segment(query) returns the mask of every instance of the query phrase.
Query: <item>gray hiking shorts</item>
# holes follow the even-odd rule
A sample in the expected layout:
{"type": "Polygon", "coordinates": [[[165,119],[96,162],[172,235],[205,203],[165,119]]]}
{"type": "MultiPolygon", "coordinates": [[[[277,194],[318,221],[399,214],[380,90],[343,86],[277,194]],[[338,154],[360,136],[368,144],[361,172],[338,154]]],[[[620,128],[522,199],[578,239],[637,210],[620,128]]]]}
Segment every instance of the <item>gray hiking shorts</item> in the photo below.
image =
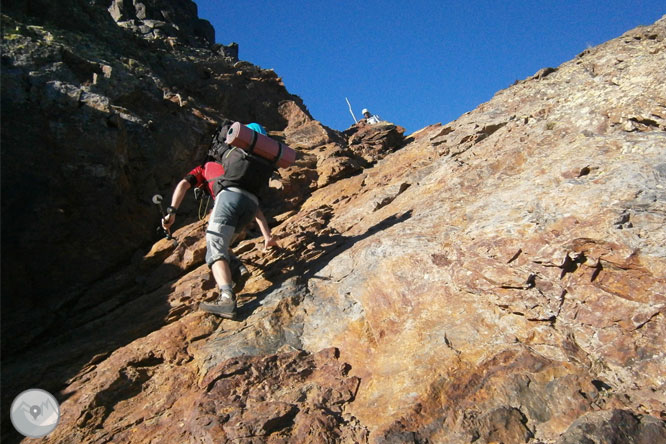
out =
{"type": "Polygon", "coordinates": [[[246,225],[254,219],[258,208],[258,201],[255,196],[247,192],[232,188],[222,190],[217,196],[209,221],[206,233],[206,243],[207,247],[206,262],[210,267],[215,262],[223,259],[230,263],[229,248],[234,239],[234,235],[240,231],[246,225]]]}

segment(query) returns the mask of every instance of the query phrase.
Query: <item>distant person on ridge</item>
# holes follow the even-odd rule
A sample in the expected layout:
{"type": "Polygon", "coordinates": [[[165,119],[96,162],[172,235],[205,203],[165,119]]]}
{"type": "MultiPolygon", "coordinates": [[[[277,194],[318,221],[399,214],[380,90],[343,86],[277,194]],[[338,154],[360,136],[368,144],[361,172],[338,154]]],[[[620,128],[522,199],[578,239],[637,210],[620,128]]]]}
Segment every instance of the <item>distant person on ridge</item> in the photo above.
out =
{"type": "MultiPolygon", "coordinates": [[[[264,250],[277,246],[265,217],[259,206],[258,194],[267,186],[273,171],[272,167],[251,164],[252,185],[240,183],[243,179],[238,172],[248,167],[242,163],[247,162],[238,148],[231,147],[223,143],[224,147],[219,154],[222,164],[215,162],[208,162],[193,169],[176,185],[166,217],[162,221],[162,226],[168,231],[175,221],[176,212],[186,193],[192,186],[199,187],[206,186],[208,192],[215,200],[206,231],[206,261],[211,270],[220,292],[217,301],[210,303],[200,303],[200,309],[233,320],[236,314],[236,299],[230,264],[234,258],[228,250],[236,235],[254,218],[264,237],[264,250]]],[[[240,276],[236,281],[237,292],[250,275],[248,270],[240,263],[240,276]]],[[[245,125],[255,132],[266,135],[265,129],[257,123],[245,125]]]]}
{"type": "Polygon", "coordinates": [[[364,118],[360,120],[366,124],[375,124],[380,122],[381,118],[377,115],[375,115],[371,114],[367,108],[363,109],[362,112],[363,116],[364,114],[364,118]]]}

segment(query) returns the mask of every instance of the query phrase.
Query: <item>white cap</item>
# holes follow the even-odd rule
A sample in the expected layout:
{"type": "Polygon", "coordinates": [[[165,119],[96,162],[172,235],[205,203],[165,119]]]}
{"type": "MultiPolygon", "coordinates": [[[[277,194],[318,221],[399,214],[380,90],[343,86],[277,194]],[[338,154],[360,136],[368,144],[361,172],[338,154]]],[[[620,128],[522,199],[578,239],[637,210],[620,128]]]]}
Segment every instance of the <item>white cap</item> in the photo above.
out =
{"type": "Polygon", "coordinates": [[[365,107],[362,111],[362,114],[369,113],[369,110],[366,108],[365,107]]]}

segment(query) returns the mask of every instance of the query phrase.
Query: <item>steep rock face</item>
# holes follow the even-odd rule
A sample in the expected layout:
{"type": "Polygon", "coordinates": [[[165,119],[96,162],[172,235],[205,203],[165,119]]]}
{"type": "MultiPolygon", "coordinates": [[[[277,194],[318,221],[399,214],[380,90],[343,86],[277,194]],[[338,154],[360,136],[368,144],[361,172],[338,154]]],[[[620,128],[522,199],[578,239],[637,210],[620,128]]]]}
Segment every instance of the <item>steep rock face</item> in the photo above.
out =
{"type": "Polygon", "coordinates": [[[660,417],[664,416],[665,249],[664,174],[666,139],[664,57],[665,20],[655,26],[636,30],[584,54],[544,76],[539,75],[498,93],[492,100],[448,125],[432,130],[364,175],[315,193],[308,208],[332,206],[327,227],[353,242],[308,281],[308,294],[301,305],[306,312],[301,341],[306,350],[334,344],[362,378],[359,393],[349,411],[371,428],[378,441],[431,440],[438,442],[467,442],[483,436],[486,441],[516,442],[515,436],[553,441],[580,415],[599,408],[623,408],[660,417]],[[515,438],[484,436],[483,424],[501,415],[515,438]],[[349,206],[332,205],[329,195],[354,195],[349,206]]]}
{"type": "MultiPolygon", "coordinates": [[[[335,133],[313,121],[295,100],[280,103],[271,134],[300,150],[299,161],[273,181],[273,194],[287,196],[287,202],[272,209],[274,229],[282,248],[264,253],[254,231],[234,249],[254,274],[239,298],[240,321],[223,320],[197,311],[197,303],[215,298],[214,283],[203,263],[205,222],[186,224],[174,233],[177,241],[159,240],[149,251],[90,285],[41,331],[41,340],[30,350],[3,361],[3,400],[36,383],[58,395],[64,417],[47,442],[360,442],[496,442],[565,443],[586,441],[648,443],[666,440],[665,355],[666,265],[665,236],[666,126],[666,18],[652,26],[633,30],[554,69],[547,69],[498,93],[492,100],[448,125],[434,125],[398,142],[388,142],[391,132],[371,127],[362,140],[335,133]]],[[[16,438],[4,430],[3,440],[16,438]]]]}
{"type": "MultiPolygon", "coordinates": [[[[57,3],[33,0],[3,4],[2,89],[3,128],[2,135],[2,239],[3,307],[14,314],[2,320],[5,334],[28,323],[42,327],[54,321],[61,306],[73,304],[86,290],[86,286],[122,264],[127,264],[139,245],[149,245],[156,240],[157,210],[151,202],[152,194],[170,192],[174,183],[202,159],[216,125],[222,117],[248,122],[258,120],[274,132],[304,124],[317,126],[298,97],[289,94],[275,73],[244,62],[233,63],[211,45],[212,34],[201,39],[195,28],[200,25],[193,2],[92,2],[72,0],[57,3]],[[163,23],[153,29],[174,29],[172,34],[136,34],[125,25],[130,22],[141,28],[139,20],[163,23]],[[299,122],[291,123],[291,114],[279,112],[284,105],[300,112],[299,122]]],[[[37,327],[7,344],[3,333],[3,350],[21,349],[42,332],[37,327]]],[[[296,183],[290,192],[294,195],[308,195],[310,183],[296,183]]],[[[285,211],[281,208],[270,208],[269,216],[285,211]]]]}
{"type": "MultiPolygon", "coordinates": [[[[164,315],[172,322],[185,312],[186,304],[165,307],[164,283],[200,267],[203,257],[201,223],[193,225],[193,235],[181,240],[175,259],[162,253],[143,262],[142,257],[155,239],[159,213],[150,201],[154,192],[170,193],[175,183],[204,156],[217,123],[222,117],[264,123],[273,136],[301,150],[304,144],[318,154],[300,153],[296,165],[274,177],[264,210],[272,222],[284,220],[316,189],[323,175],[327,184],[362,171],[344,137],[313,120],[299,98],[288,93],[275,73],[231,58],[193,30],[200,22],[191,2],[142,2],[150,7],[141,12],[139,3],[70,1],[58,4],[36,1],[3,3],[2,109],[3,319],[3,407],[7,407],[19,389],[41,383],[55,391],[82,367],[89,368],[109,356],[110,352],[164,326],[164,315]],[[356,165],[333,175],[320,165],[332,157],[356,165]],[[154,30],[170,31],[144,33],[148,21],[154,30]],[[54,346],[53,338],[65,342],[66,347],[54,346]],[[315,140],[307,137],[309,131],[319,134],[315,140]]],[[[180,220],[187,224],[196,221],[194,203],[187,199],[180,220]]],[[[138,368],[143,382],[147,374],[142,363],[138,368]]],[[[133,366],[122,374],[134,374],[133,366]]],[[[211,290],[208,280],[201,288],[211,290]]],[[[4,422],[3,435],[10,423],[4,422]]]]}

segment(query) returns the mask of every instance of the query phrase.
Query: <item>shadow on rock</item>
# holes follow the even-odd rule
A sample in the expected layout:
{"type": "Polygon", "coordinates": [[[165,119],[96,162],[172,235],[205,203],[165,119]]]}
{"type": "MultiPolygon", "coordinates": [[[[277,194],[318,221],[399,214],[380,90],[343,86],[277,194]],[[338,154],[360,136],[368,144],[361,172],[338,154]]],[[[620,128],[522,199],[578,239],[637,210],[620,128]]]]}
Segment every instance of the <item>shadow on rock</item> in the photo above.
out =
{"type": "MultiPolygon", "coordinates": [[[[72,394],[64,395],[60,392],[73,381],[110,356],[114,351],[143,337],[182,317],[186,312],[196,310],[196,303],[192,301],[173,299],[173,288],[180,277],[190,272],[173,264],[163,263],[156,266],[150,259],[130,266],[94,284],[79,297],[58,308],[47,327],[40,331],[23,350],[10,356],[3,356],[2,385],[3,389],[2,404],[3,411],[8,411],[13,398],[26,389],[39,388],[49,391],[62,403],[72,394]]],[[[2,427],[2,442],[18,442],[19,438],[8,421],[4,421],[2,427]]],[[[199,284],[203,290],[215,288],[211,281],[203,278],[199,284]]],[[[21,338],[22,331],[15,331],[16,338],[21,338]]],[[[25,325],[26,330],[36,326],[25,325]]],[[[5,338],[9,344],[12,338],[5,338]]]]}
{"type": "Polygon", "coordinates": [[[242,297],[250,300],[239,308],[239,320],[244,320],[251,316],[269,294],[277,289],[285,282],[295,277],[298,284],[303,284],[313,277],[328,264],[333,257],[343,253],[356,243],[384,230],[408,220],[412,215],[412,210],[403,213],[390,216],[368,229],[365,233],[355,236],[345,236],[338,233],[328,233],[318,236],[314,240],[314,246],[299,245],[298,249],[289,251],[282,249],[277,252],[278,259],[266,266],[255,263],[250,264],[263,269],[265,278],[271,281],[272,285],[263,291],[253,294],[246,294],[242,297]],[[316,258],[312,258],[305,254],[306,249],[321,253],[316,258]],[[286,269],[290,270],[285,273],[280,272],[286,269]]]}

